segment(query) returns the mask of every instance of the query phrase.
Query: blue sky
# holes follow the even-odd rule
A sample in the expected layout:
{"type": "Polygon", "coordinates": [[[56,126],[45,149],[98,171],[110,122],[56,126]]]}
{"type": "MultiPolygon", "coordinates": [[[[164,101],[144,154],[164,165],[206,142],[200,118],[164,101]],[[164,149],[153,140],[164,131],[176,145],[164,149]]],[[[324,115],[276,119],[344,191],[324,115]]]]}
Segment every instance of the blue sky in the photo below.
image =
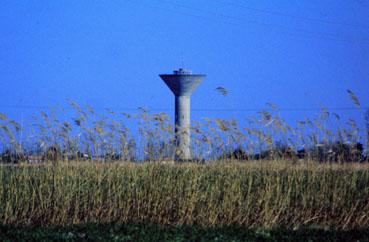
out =
{"type": "Polygon", "coordinates": [[[264,107],[268,101],[279,105],[286,120],[291,122],[316,113],[320,106],[324,105],[346,118],[351,117],[362,122],[362,112],[355,110],[340,110],[340,108],[354,108],[346,93],[346,89],[351,89],[356,93],[364,107],[369,107],[369,0],[355,0],[322,1],[314,0],[294,1],[190,0],[186,1],[172,0],[153,1],[145,0],[98,1],[82,1],[2,1],[0,9],[0,111],[19,120],[20,115],[29,116],[44,106],[66,106],[66,98],[98,108],[109,107],[117,111],[130,111],[142,105],[158,111],[163,110],[172,115],[174,102],[173,95],[157,75],[161,73],[169,73],[182,66],[208,76],[195,92],[192,99],[192,118],[197,120],[207,116],[216,117],[229,117],[241,119],[264,107]],[[230,94],[225,98],[214,89],[219,86],[225,87],[230,94]]]}

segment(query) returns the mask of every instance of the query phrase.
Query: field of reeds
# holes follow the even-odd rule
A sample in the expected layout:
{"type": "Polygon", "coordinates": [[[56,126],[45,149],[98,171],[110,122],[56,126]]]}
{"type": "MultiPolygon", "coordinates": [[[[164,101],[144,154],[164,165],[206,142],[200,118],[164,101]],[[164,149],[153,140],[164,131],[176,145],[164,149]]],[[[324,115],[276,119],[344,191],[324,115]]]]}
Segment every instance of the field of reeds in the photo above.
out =
{"type": "MultiPolygon", "coordinates": [[[[137,113],[133,114],[117,112],[107,109],[103,112],[96,112],[90,105],[82,106],[69,99],[69,109],[59,108],[41,112],[23,125],[0,112],[0,162],[10,163],[52,160],[84,160],[107,161],[115,160],[126,161],[153,161],[172,160],[176,151],[172,122],[165,112],[153,113],[144,108],[139,108],[137,113]]],[[[206,118],[192,122],[191,131],[191,151],[193,159],[199,161],[222,160],[286,159],[293,160],[308,159],[323,162],[362,162],[368,160],[369,134],[369,110],[361,107],[359,100],[352,91],[348,90],[348,94],[356,107],[362,114],[364,125],[358,123],[353,119],[344,120],[337,114],[323,107],[314,117],[301,120],[294,124],[290,124],[283,119],[278,106],[268,103],[266,108],[260,111],[256,116],[248,117],[240,122],[234,119],[206,118]]]]}
{"type": "MultiPolygon", "coordinates": [[[[278,239],[280,229],[305,238],[305,230],[330,231],[333,239],[337,239],[335,231],[348,240],[366,238],[369,225],[369,111],[361,107],[360,102],[353,92],[347,91],[357,110],[363,113],[364,126],[353,119],[344,120],[337,114],[323,107],[314,117],[301,120],[291,125],[282,118],[279,107],[270,103],[255,116],[239,122],[233,119],[207,118],[191,122],[191,144],[192,162],[176,163],[172,161],[176,150],[172,122],[166,112],[154,113],[144,108],[139,108],[136,114],[116,112],[108,109],[99,113],[90,106],[83,106],[69,100],[70,108],[57,108],[41,112],[29,121],[20,123],[0,112],[0,232],[8,234],[9,241],[15,240],[20,234],[35,226],[58,226],[75,229],[67,226],[97,226],[119,228],[141,231],[171,228],[181,234],[181,229],[191,227],[198,232],[205,233],[231,239],[233,228],[239,228],[237,238],[247,231],[250,241],[258,241],[273,233],[278,239]],[[350,231],[361,231],[359,237],[355,237],[350,231]],[[224,234],[217,233],[215,228],[219,228],[224,234]]],[[[82,232],[68,233],[63,238],[77,240],[82,232]]],[[[156,236],[168,236],[167,231],[156,236]]],[[[115,231],[126,239],[122,231],[115,231]]],[[[105,234],[110,238],[114,232],[105,234]]]]}
{"type": "Polygon", "coordinates": [[[311,162],[292,165],[284,161],[262,162],[256,161],[247,163],[224,163],[200,164],[188,163],[184,164],[130,163],[93,163],[88,162],[63,164],[17,165],[0,165],[0,218],[3,224],[20,225],[61,225],[96,223],[138,223],[142,222],[166,225],[198,225],[207,227],[222,226],[238,226],[252,228],[271,228],[276,227],[297,228],[304,227],[346,229],[368,228],[369,224],[369,164],[319,164],[311,162]]]}

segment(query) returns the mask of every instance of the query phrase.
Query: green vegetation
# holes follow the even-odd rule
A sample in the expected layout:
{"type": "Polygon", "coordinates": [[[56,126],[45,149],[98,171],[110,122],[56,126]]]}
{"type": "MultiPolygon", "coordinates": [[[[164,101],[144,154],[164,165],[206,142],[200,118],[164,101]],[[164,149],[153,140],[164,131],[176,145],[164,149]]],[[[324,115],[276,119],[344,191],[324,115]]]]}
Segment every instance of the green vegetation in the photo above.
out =
{"type": "Polygon", "coordinates": [[[25,241],[29,242],[34,241],[40,242],[45,241],[142,241],[223,241],[273,242],[290,241],[290,242],[301,241],[321,242],[324,238],[325,242],[333,241],[358,242],[369,241],[369,234],[368,230],[345,230],[345,231],[314,229],[308,228],[296,230],[291,230],[279,228],[271,229],[248,229],[240,227],[219,227],[207,228],[196,226],[166,226],[151,224],[92,224],[78,225],[63,227],[58,226],[46,227],[24,227],[0,226],[1,241],[25,241]]]}
{"type": "Polygon", "coordinates": [[[233,226],[252,228],[271,228],[276,227],[297,228],[311,226],[316,228],[353,229],[369,227],[369,166],[365,164],[336,165],[309,163],[297,164],[292,166],[289,162],[272,162],[230,163],[214,163],[206,165],[196,164],[155,164],[112,163],[100,164],[87,162],[75,163],[9,166],[0,166],[0,217],[3,224],[20,225],[62,225],[92,223],[139,223],[144,222],[166,225],[233,226]]]}

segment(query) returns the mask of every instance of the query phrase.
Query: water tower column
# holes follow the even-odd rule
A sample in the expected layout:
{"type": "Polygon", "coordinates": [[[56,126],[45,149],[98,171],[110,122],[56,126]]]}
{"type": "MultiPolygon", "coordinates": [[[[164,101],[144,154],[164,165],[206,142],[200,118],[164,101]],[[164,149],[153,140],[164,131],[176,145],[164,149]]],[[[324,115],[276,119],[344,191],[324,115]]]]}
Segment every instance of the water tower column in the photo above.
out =
{"type": "Polygon", "coordinates": [[[190,96],[175,96],[175,139],[176,145],[175,156],[175,160],[187,160],[191,159],[190,148],[190,96]]]}

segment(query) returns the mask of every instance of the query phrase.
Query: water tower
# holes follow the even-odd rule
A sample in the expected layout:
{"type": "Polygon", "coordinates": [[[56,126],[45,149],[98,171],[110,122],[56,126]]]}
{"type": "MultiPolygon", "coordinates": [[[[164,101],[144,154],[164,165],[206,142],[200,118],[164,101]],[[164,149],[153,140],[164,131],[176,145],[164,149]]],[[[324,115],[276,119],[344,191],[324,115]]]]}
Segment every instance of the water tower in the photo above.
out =
{"type": "Polygon", "coordinates": [[[179,161],[191,160],[190,145],[190,97],[192,93],[200,83],[205,77],[205,75],[199,74],[192,74],[192,71],[190,70],[180,68],[179,70],[175,70],[172,74],[163,74],[159,75],[175,95],[175,143],[176,147],[174,160],[179,161]]]}

